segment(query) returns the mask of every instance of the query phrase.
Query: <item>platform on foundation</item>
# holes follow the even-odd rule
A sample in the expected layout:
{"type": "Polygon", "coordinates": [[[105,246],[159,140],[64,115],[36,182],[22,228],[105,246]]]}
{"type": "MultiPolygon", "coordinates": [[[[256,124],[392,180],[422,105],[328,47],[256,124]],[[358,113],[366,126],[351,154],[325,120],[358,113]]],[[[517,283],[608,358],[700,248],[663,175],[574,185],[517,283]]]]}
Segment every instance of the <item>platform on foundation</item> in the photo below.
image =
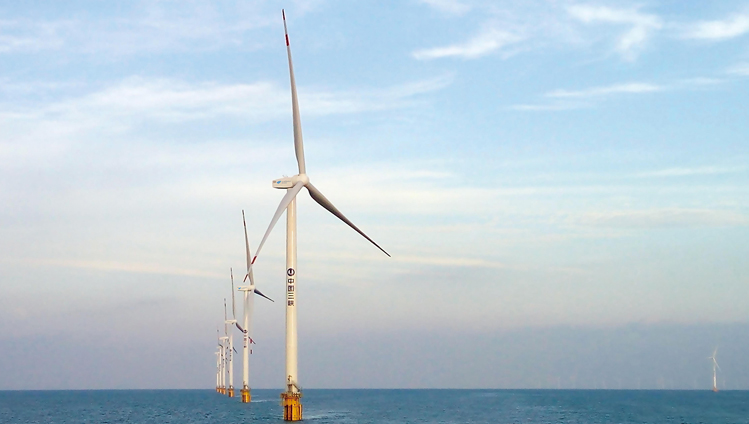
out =
{"type": "Polygon", "coordinates": [[[233,398],[235,393],[233,387],[230,387],[227,393],[228,397],[233,398]]]}
{"type": "Polygon", "coordinates": [[[250,389],[245,387],[246,388],[241,389],[240,394],[241,392],[241,402],[244,403],[250,403],[251,401],[251,396],[250,389]]]}
{"type": "Polygon", "coordinates": [[[302,421],[302,407],[301,398],[302,394],[299,392],[294,393],[292,392],[286,392],[281,394],[282,403],[284,411],[284,421],[302,421]]]}

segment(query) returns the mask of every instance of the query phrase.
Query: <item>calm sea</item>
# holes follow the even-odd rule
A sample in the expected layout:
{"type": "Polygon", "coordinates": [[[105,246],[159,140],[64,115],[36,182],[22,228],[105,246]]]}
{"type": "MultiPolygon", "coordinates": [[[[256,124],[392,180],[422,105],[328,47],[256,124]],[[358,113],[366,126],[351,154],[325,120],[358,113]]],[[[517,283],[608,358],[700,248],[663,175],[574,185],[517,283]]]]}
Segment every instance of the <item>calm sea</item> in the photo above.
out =
{"type": "MultiPolygon", "coordinates": [[[[749,391],[727,391],[716,393],[704,391],[473,390],[318,390],[308,389],[303,399],[305,422],[312,423],[608,423],[749,423],[749,391]]],[[[241,404],[237,398],[229,399],[210,390],[137,390],[130,391],[0,391],[0,423],[213,423],[282,422],[278,390],[253,390],[253,404],[241,404]]]]}

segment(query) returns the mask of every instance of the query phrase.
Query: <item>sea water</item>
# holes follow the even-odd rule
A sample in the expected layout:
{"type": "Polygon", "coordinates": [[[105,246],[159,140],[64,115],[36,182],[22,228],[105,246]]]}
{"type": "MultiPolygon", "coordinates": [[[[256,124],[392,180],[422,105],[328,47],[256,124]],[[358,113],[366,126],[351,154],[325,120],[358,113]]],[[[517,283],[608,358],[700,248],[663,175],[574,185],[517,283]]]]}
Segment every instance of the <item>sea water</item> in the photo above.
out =
{"type": "MultiPolygon", "coordinates": [[[[308,423],[576,423],[584,424],[605,423],[749,423],[749,392],[745,391],[625,391],[603,390],[308,390],[303,391],[304,421],[308,423]]],[[[0,423],[177,423],[181,424],[214,423],[283,422],[278,390],[255,390],[252,404],[241,404],[238,398],[229,398],[210,390],[38,391],[0,391],[0,423]]]]}

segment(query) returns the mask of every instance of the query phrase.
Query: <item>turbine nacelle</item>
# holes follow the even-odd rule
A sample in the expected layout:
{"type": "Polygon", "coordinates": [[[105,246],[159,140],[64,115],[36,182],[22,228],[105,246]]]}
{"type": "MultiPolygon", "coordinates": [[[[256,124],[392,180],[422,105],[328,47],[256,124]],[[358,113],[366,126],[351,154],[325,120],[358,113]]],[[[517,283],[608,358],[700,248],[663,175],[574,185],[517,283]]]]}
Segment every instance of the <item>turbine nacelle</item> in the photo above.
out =
{"type": "Polygon", "coordinates": [[[237,320],[235,319],[231,319],[233,320],[225,320],[225,324],[229,324],[229,325],[237,323],[237,320]]]}
{"type": "Polygon", "coordinates": [[[293,187],[297,182],[302,182],[302,184],[306,186],[310,182],[309,177],[305,174],[298,174],[291,177],[284,177],[272,180],[272,184],[273,188],[280,189],[289,189],[293,187]]]}

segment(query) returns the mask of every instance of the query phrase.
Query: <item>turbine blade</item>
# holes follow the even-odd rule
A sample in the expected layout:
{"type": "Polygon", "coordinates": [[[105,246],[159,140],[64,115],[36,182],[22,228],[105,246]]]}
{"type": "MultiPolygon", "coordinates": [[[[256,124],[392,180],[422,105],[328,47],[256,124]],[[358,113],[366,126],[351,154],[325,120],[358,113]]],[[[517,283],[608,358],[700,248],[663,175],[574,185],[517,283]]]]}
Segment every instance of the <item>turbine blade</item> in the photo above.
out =
{"type": "Polygon", "coordinates": [[[236,319],[235,310],[235,300],[234,287],[233,274],[233,270],[231,267],[230,269],[231,284],[232,302],[232,313],[233,319],[236,319]]]}
{"type": "Polygon", "coordinates": [[[275,302],[272,299],[265,295],[263,293],[256,289],[254,289],[254,292],[260,296],[263,297],[272,302],[275,302]]]}
{"type": "Polygon", "coordinates": [[[224,320],[225,322],[228,318],[227,315],[227,311],[226,298],[224,298],[224,304],[225,320],[224,320]]]}
{"type": "Polygon", "coordinates": [[[235,323],[236,327],[240,330],[240,332],[244,333],[246,331],[237,323],[235,323]]]}
{"type": "Polygon", "coordinates": [[[306,174],[302,132],[295,79],[293,68],[292,59],[285,15],[285,11],[282,10],[285,36],[289,66],[292,102],[293,123],[294,143],[296,156],[298,164],[299,174],[306,174]]]}
{"type": "Polygon", "coordinates": [[[239,352],[235,349],[237,348],[232,348],[235,353],[237,353],[239,352]]]}
{"type": "Polygon", "coordinates": [[[286,194],[281,201],[265,234],[259,245],[255,255],[250,263],[249,271],[252,272],[252,267],[269,235],[274,226],[289,204],[295,197],[304,185],[301,181],[295,184],[292,188],[288,189],[286,194]]]}
{"type": "Polygon", "coordinates": [[[306,186],[311,197],[319,204],[353,229],[369,241],[389,257],[392,256],[388,253],[349,220],[316,188],[309,182],[306,186]]]}
{"type": "Polygon", "coordinates": [[[242,210],[243,221],[244,233],[246,248],[246,264],[247,270],[246,268],[247,273],[245,277],[245,281],[249,276],[250,284],[254,286],[254,281],[253,274],[250,268],[251,262],[251,254],[248,239],[246,224],[245,215],[244,210],[242,210]]]}

